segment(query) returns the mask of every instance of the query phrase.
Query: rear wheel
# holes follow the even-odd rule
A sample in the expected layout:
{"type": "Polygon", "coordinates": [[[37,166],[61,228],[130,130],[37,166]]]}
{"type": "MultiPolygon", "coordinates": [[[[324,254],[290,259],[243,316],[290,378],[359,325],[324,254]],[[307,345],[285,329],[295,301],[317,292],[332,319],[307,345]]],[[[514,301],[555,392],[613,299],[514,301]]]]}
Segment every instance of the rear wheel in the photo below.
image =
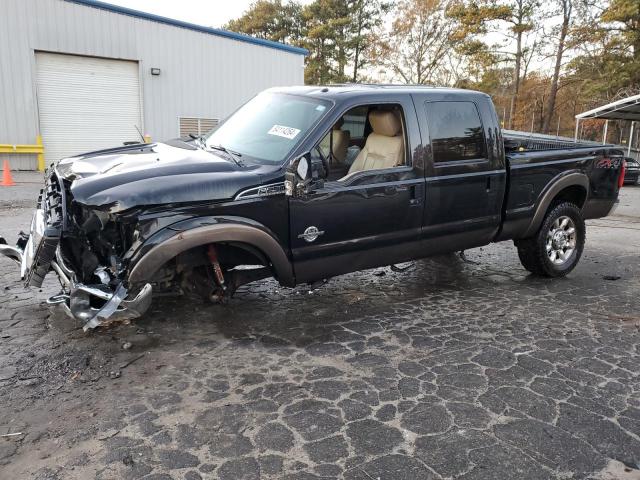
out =
{"type": "Polygon", "coordinates": [[[547,213],[540,228],[535,236],[516,242],[519,257],[522,264],[527,270],[537,275],[552,277],[561,277],[573,270],[581,257],[584,246],[586,234],[585,224],[578,207],[572,203],[564,202],[554,206],[547,213]]]}

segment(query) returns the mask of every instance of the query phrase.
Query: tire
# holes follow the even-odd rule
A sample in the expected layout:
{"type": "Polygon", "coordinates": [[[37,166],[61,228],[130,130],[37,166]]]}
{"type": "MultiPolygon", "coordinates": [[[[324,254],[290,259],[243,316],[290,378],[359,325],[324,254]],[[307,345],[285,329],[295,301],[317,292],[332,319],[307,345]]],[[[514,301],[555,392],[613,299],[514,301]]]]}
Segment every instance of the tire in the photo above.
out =
{"type": "Polygon", "coordinates": [[[550,277],[561,277],[566,275],[574,269],[578,263],[582,254],[586,237],[586,227],[579,208],[574,203],[564,202],[552,206],[546,215],[539,230],[533,237],[517,241],[516,244],[520,260],[525,269],[536,275],[550,277]]]}

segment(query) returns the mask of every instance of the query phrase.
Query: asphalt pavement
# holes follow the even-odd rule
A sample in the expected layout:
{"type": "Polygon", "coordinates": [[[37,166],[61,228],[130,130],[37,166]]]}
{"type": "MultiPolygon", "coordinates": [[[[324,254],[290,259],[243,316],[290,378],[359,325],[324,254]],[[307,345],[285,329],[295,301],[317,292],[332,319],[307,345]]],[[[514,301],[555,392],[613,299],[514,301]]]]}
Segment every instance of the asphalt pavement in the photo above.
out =
{"type": "MultiPolygon", "coordinates": [[[[402,274],[387,267],[341,276],[312,291],[303,286],[288,290],[269,280],[243,287],[227,306],[211,306],[173,297],[157,298],[148,314],[132,323],[84,333],[78,324],[48,309],[43,301],[58,289],[54,277],[48,277],[43,288],[29,291],[21,286],[14,263],[0,258],[0,478],[73,479],[322,479],[403,480],[426,479],[640,479],[640,186],[625,187],[615,216],[588,222],[586,247],[580,265],[567,278],[551,280],[532,277],[520,266],[514,246],[507,242],[414,263],[402,274]]],[[[0,187],[0,233],[13,241],[18,230],[27,228],[40,177],[24,173],[20,187],[0,187]]]]}

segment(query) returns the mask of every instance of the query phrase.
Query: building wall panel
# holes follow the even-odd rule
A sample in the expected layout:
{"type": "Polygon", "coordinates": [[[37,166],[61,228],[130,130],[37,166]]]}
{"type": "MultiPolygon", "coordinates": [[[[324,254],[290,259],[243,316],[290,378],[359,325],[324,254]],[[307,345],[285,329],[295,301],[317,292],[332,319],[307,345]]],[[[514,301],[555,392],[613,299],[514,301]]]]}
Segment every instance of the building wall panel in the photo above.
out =
{"type": "MultiPolygon", "coordinates": [[[[0,143],[33,144],[39,131],[36,80],[35,51],[41,51],[130,60],[139,62],[144,131],[157,140],[175,137],[179,131],[179,117],[223,118],[258,92],[272,86],[303,84],[303,59],[302,55],[100,9],[62,0],[3,0],[3,13],[0,17],[0,90],[2,97],[0,104],[0,143]],[[161,76],[150,76],[150,67],[161,68],[161,76]]],[[[12,168],[35,168],[35,159],[11,155],[12,168]]]]}

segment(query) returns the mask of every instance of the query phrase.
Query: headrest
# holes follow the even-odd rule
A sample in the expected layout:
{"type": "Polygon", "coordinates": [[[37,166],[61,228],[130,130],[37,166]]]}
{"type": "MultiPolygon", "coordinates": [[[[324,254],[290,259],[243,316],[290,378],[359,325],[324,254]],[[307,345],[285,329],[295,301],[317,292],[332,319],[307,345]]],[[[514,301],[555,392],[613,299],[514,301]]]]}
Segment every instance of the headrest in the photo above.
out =
{"type": "Polygon", "coordinates": [[[342,116],[333,126],[333,130],[340,130],[343,124],[344,124],[344,120],[342,116]]]}
{"type": "Polygon", "coordinates": [[[374,110],[369,113],[369,121],[372,127],[374,133],[385,136],[392,137],[396,136],[401,130],[401,124],[397,116],[392,111],[378,110],[374,110]]]}

